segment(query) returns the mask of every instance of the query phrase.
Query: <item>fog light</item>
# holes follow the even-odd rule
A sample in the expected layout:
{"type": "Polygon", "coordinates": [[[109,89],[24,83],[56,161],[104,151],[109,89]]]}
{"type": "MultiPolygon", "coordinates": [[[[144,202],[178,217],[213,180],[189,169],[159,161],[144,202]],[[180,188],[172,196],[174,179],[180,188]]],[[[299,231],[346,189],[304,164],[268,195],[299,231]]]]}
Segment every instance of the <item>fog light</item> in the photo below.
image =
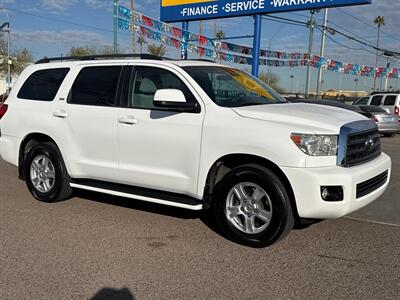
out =
{"type": "Polygon", "coordinates": [[[324,201],[334,202],[337,201],[342,201],[344,197],[343,192],[343,188],[340,186],[321,186],[321,196],[324,201]]]}

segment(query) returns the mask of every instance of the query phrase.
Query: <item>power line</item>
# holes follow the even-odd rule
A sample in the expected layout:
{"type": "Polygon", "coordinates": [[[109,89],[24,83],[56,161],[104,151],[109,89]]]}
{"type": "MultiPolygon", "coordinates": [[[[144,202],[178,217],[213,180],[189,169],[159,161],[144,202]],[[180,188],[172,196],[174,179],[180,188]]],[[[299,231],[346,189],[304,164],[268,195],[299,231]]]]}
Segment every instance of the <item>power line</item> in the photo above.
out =
{"type": "MultiPolygon", "coordinates": [[[[349,13],[348,13],[342,9],[341,8],[337,8],[337,10],[338,10],[344,14],[345,14],[364,24],[372,28],[376,29],[377,28],[364,20],[353,15],[349,13]]],[[[381,30],[381,34],[382,33],[398,41],[400,41],[400,39],[397,38],[392,35],[385,32],[381,30]]]]}

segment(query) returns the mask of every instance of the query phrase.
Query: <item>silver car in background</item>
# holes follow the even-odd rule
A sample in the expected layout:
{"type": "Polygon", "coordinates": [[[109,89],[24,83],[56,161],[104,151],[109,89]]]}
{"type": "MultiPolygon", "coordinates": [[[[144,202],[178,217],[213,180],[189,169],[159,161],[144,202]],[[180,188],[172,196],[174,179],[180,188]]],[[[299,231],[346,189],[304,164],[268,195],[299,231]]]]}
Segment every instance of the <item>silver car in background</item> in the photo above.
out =
{"type": "Polygon", "coordinates": [[[400,120],[398,116],[394,114],[389,113],[384,109],[380,107],[371,105],[359,105],[357,106],[368,115],[365,115],[375,122],[378,126],[379,132],[385,136],[391,136],[396,134],[400,132],[400,120]]]}

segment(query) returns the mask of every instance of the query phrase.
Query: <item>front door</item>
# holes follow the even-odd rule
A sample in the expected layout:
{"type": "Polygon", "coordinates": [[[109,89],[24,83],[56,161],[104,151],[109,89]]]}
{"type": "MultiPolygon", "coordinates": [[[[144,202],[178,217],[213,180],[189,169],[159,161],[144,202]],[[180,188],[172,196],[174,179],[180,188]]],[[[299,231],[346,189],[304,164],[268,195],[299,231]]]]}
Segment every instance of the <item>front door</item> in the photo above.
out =
{"type": "Polygon", "coordinates": [[[124,86],[125,107],[120,109],[118,128],[119,178],[122,183],[137,186],[195,196],[196,194],[201,142],[202,126],[204,115],[204,109],[195,97],[195,92],[181,75],[171,69],[146,66],[134,66],[131,70],[124,86]],[[153,104],[154,95],[157,89],[180,89],[184,94],[187,101],[196,102],[199,107],[199,113],[185,113],[155,108],[153,104]]]}

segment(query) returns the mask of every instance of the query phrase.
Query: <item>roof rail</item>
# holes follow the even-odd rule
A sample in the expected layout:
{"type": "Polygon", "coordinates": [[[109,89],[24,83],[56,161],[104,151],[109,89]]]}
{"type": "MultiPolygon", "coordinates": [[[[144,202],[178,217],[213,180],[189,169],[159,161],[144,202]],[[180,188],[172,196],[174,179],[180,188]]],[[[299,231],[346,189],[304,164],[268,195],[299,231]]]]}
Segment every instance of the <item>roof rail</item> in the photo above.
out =
{"type": "Polygon", "coordinates": [[[400,90],[395,90],[391,91],[375,91],[370,93],[370,95],[383,94],[395,94],[400,93],[400,90]]]}
{"type": "Polygon", "coordinates": [[[39,60],[34,64],[48,63],[54,61],[62,61],[75,60],[79,61],[90,60],[102,59],[123,58],[134,58],[147,59],[160,60],[169,59],[167,58],[166,58],[150,54],[105,54],[103,55],[96,55],[80,56],[76,56],[58,57],[44,58],[39,60]]]}

